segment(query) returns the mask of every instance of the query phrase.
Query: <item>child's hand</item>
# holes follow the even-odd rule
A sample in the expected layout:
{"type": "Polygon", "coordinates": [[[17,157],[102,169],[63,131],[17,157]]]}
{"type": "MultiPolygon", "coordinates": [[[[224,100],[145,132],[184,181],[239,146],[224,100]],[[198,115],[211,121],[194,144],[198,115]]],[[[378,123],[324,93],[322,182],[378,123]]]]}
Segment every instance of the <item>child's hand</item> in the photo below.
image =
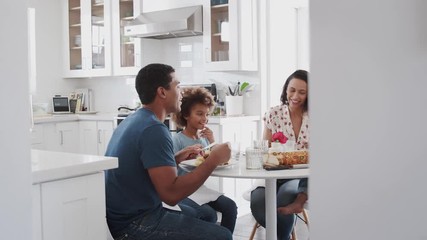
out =
{"type": "Polygon", "coordinates": [[[210,128],[207,127],[203,128],[200,132],[200,137],[206,138],[210,143],[211,143],[215,142],[213,134],[213,132],[210,128]]]}
{"type": "Polygon", "coordinates": [[[192,159],[196,158],[199,154],[201,152],[202,146],[201,144],[196,144],[194,145],[188,146],[179,151],[175,154],[175,159],[177,163],[181,163],[180,162],[185,160],[192,159]]]}

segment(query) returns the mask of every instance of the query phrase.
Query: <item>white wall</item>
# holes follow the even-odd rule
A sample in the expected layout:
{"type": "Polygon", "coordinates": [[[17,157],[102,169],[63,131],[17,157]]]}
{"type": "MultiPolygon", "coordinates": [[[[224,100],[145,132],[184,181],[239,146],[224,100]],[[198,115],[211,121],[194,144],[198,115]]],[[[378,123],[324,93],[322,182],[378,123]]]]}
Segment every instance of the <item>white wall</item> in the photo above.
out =
{"type": "Polygon", "coordinates": [[[76,80],[62,79],[62,62],[63,56],[62,49],[63,40],[61,35],[63,27],[63,15],[61,7],[61,1],[55,0],[29,0],[29,6],[35,8],[35,21],[36,43],[36,83],[36,89],[33,97],[34,103],[49,103],[50,110],[51,112],[51,100],[53,95],[58,94],[68,95],[75,88],[76,80]]]}
{"type": "Polygon", "coordinates": [[[0,108],[2,112],[0,120],[0,151],[1,155],[0,180],[1,197],[0,198],[0,231],[1,239],[31,239],[31,172],[29,131],[30,128],[29,105],[28,69],[27,32],[27,1],[0,1],[0,8],[2,11],[0,25],[2,37],[0,48],[0,71],[1,75],[0,100],[0,108]]]}
{"type": "Polygon", "coordinates": [[[425,189],[427,162],[426,142],[427,102],[427,14],[427,0],[383,0],[371,1],[367,0],[351,1],[324,0],[310,2],[311,32],[311,74],[310,78],[311,140],[311,150],[312,168],[310,181],[311,239],[353,240],[366,239],[396,240],[407,239],[416,240],[427,239],[427,232],[425,228],[427,220],[427,193],[425,189]]]}

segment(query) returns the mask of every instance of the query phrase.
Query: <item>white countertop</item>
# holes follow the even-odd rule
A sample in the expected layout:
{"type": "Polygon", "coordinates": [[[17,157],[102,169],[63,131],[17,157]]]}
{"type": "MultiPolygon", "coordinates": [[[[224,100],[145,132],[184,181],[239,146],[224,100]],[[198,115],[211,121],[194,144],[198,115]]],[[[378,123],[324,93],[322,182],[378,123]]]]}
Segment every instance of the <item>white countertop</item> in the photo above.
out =
{"type": "MultiPolygon", "coordinates": [[[[34,124],[43,123],[51,123],[69,121],[76,121],[80,120],[91,121],[114,121],[117,116],[117,113],[98,113],[94,114],[73,114],[55,115],[49,114],[37,116],[34,116],[34,124]]],[[[253,116],[242,115],[238,116],[209,116],[209,123],[214,124],[221,124],[237,122],[246,121],[256,121],[260,120],[260,116],[253,116]]]]}
{"type": "Polygon", "coordinates": [[[209,119],[209,123],[212,124],[221,124],[237,122],[246,121],[256,121],[260,120],[260,116],[252,116],[244,115],[240,115],[238,116],[210,116],[209,119]]]}
{"type": "Polygon", "coordinates": [[[70,114],[56,115],[48,114],[44,115],[34,116],[34,122],[35,124],[40,123],[52,123],[56,122],[73,121],[83,120],[96,121],[114,121],[117,116],[117,113],[97,113],[95,114],[70,114]]]}
{"type": "Polygon", "coordinates": [[[110,157],[91,155],[87,155],[70,153],[35,150],[31,150],[32,174],[32,183],[34,184],[79,176],[90,174],[109,169],[118,168],[118,159],[114,157],[110,157]]]}

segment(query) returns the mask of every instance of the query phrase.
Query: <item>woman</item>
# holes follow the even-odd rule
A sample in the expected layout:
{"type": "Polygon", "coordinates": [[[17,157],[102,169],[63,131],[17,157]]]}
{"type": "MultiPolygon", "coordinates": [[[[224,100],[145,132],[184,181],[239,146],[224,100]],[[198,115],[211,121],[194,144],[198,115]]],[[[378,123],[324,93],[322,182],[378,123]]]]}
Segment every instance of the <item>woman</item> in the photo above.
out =
{"type": "MultiPolygon", "coordinates": [[[[214,138],[213,133],[206,125],[208,121],[208,117],[214,105],[214,99],[210,92],[204,88],[187,88],[182,92],[181,111],[174,116],[174,119],[179,126],[184,127],[182,131],[173,136],[174,151],[177,152],[190,146],[200,145],[204,147],[214,142],[214,138]]],[[[178,205],[185,208],[187,206],[191,207],[196,210],[196,217],[208,221],[216,220],[216,211],[222,212],[221,222],[221,226],[225,227],[233,233],[235,226],[237,215],[237,207],[235,202],[231,199],[216,191],[210,189],[203,185],[198,190],[180,203],[178,205]]],[[[181,169],[178,174],[184,174],[181,169]]],[[[191,157],[196,159],[196,156],[191,157]]]]}
{"type": "MultiPolygon", "coordinates": [[[[308,118],[308,73],[304,70],[297,70],[288,77],[284,85],[281,96],[281,105],[273,107],[265,114],[264,121],[265,123],[264,128],[263,139],[268,140],[271,144],[272,135],[278,132],[282,132],[289,140],[295,141],[295,148],[298,150],[307,150],[309,137],[308,129],[309,125],[308,118]]],[[[280,178],[277,182],[277,204],[279,213],[277,221],[278,239],[283,240],[289,240],[296,217],[294,213],[303,210],[298,208],[301,202],[305,202],[307,196],[304,190],[299,188],[299,179],[282,180],[280,178]],[[298,205],[290,205],[298,197],[298,205]],[[288,204],[291,208],[285,208],[288,204]]],[[[251,211],[258,223],[265,227],[265,187],[261,184],[257,184],[255,189],[251,193],[251,211]]]]}

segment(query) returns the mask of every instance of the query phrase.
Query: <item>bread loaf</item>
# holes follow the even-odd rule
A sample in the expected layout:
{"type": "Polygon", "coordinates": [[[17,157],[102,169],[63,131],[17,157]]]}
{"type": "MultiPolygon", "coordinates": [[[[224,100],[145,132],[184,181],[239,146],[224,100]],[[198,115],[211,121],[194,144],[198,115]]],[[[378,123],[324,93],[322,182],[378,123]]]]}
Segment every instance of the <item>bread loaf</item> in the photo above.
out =
{"type": "Polygon", "coordinates": [[[289,152],[274,152],[270,154],[272,154],[276,157],[279,162],[280,165],[287,165],[304,164],[308,164],[309,160],[308,159],[308,151],[291,151],[289,152]]]}

